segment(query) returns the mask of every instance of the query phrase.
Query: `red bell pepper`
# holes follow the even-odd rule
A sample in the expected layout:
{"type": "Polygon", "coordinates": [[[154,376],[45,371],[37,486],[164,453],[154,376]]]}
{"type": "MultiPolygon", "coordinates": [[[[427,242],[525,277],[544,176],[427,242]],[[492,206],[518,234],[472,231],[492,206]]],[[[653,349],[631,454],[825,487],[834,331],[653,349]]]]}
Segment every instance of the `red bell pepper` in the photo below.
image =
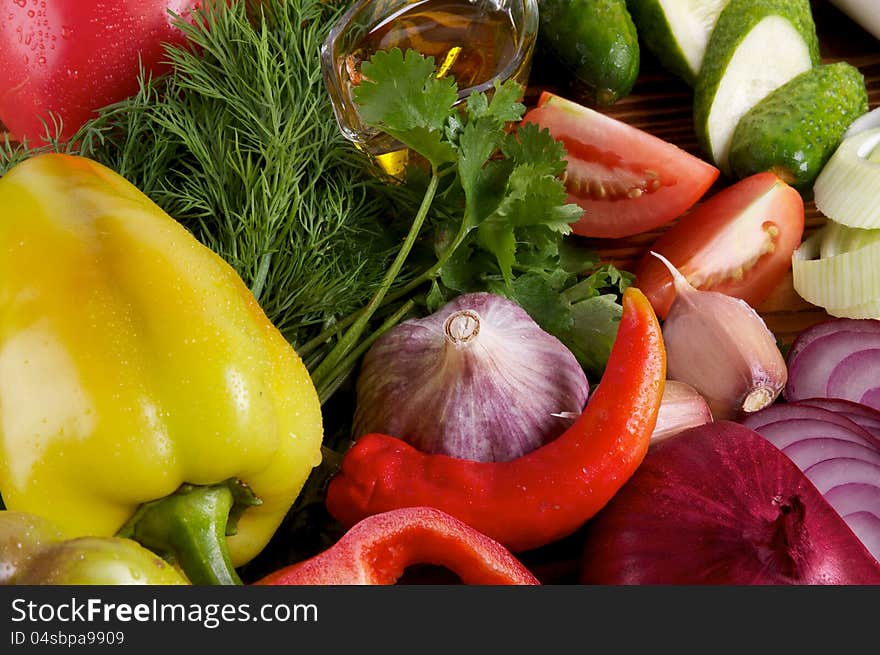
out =
{"type": "Polygon", "coordinates": [[[0,22],[0,120],[16,139],[37,140],[46,133],[41,118],[53,129],[50,111],[63,120],[62,139],[66,139],[99,108],[137,92],[140,65],[155,76],[168,70],[163,43],[184,44],[186,36],[172,24],[171,10],[183,17],[201,4],[195,0],[120,0],[100,2],[77,0],[56,0],[42,3],[7,0],[3,4],[3,18],[0,22]]]}
{"type": "Polygon", "coordinates": [[[284,568],[257,581],[256,585],[387,585],[396,582],[408,566],[415,564],[432,564],[446,566],[466,584],[493,585],[536,585],[540,582],[504,547],[460,521],[436,509],[427,507],[414,507],[388,511],[365,518],[350,529],[329,549],[311,558],[284,568]]]}
{"type": "Polygon", "coordinates": [[[339,471],[331,480],[325,502],[330,514],[346,526],[372,514],[407,506],[433,506],[465,522],[516,552],[542,546],[574,532],[600,510],[634,472],[646,454],[664,388],[666,365],[661,330],[651,305],[639,290],[631,287],[624,292],[622,321],[604,375],[582,415],[560,437],[521,457],[508,462],[479,462],[423,453],[397,438],[375,433],[362,436],[345,454],[339,471]]]}

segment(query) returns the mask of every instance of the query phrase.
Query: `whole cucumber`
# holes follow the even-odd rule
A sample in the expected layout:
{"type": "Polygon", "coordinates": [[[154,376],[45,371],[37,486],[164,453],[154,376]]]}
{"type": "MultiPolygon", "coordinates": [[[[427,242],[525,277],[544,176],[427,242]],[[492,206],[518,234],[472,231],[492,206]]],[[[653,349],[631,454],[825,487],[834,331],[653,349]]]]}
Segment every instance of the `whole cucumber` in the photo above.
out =
{"type": "Polygon", "coordinates": [[[602,105],[610,105],[630,93],[638,76],[640,59],[638,35],[624,0],[539,0],[540,23],[538,39],[541,47],[587,88],[593,102],[602,105]]]}

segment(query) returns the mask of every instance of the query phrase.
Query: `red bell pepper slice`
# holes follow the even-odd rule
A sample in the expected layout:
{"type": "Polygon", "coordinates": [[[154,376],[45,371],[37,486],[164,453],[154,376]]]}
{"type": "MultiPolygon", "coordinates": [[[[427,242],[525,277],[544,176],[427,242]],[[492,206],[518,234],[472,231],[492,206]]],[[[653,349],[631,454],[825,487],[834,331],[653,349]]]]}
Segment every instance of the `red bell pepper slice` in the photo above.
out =
{"type": "Polygon", "coordinates": [[[284,568],[257,581],[256,585],[387,585],[396,582],[408,566],[421,563],[446,566],[466,584],[485,585],[535,585],[541,583],[506,548],[458,520],[436,509],[427,507],[414,507],[388,511],[365,518],[350,529],[329,549],[311,558],[284,568]]]}
{"type": "Polygon", "coordinates": [[[642,292],[632,287],[624,292],[622,320],[604,375],[583,413],[564,433],[546,445],[509,462],[479,462],[423,453],[397,438],[375,433],[362,436],[345,454],[339,472],[331,479],[326,498],[327,510],[344,525],[350,525],[372,514],[406,506],[433,506],[461,520],[516,552],[545,545],[574,532],[600,510],[629,478],[644,458],[656,419],[665,382],[666,362],[661,330],[654,311],[642,292]]]}

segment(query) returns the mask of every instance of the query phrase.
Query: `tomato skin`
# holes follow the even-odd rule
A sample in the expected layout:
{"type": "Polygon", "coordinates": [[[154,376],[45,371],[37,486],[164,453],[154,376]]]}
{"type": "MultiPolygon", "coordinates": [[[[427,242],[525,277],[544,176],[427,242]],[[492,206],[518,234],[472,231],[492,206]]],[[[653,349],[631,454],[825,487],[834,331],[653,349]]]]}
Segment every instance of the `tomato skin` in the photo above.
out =
{"type": "Polygon", "coordinates": [[[548,129],[553,137],[561,141],[566,147],[568,164],[565,179],[568,201],[580,205],[585,213],[572,227],[574,233],[585,237],[620,238],[652,230],[678,217],[697,202],[719,177],[719,169],[673,144],[623,122],[545,91],[541,95],[536,107],[525,114],[522,123],[531,122],[548,129]]]}
{"type": "Polygon", "coordinates": [[[772,172],[764,172],[750,176],[724,189],[701,203],[683,216],[651,246],[635,267],[635,285],[645,293],[660,318],[665,318],[675,297],[672,277],[662,262],[650,253],[657,252],[665,256],[696,288],[721,292],[742,299],[754,307],[764,301],[790,270],[792,254],[801,242],[804,229],[804,204],[800,194],[772,172]]]}
{"type": "Polygon", "coordinates": [[[51,112],[63,120],[62,139],[66,139],[85,121],[95,116],[94,110],[132,95],[138,90],[139,55],[145,68],[155,76],[168,71],[163,43],[182,44],[187,40],[181,31],[172,26],[169,10],[184,17],[201,3],[191,0],[55,0],[42,3],[6,0],[4,4],[4,19],[0,21],[0,120],[16,140],[26,139],[39,144],[46,130],[40,119],[46,121],[54,134],[51,112]]]}

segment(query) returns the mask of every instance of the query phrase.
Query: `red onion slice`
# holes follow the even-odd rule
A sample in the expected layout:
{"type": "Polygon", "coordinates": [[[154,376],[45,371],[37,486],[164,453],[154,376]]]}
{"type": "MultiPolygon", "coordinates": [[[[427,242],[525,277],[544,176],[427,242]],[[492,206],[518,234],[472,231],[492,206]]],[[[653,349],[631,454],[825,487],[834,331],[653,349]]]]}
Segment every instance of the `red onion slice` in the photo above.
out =
{"type": "MultiPolygon", "coordinates": [[[[880,348],[880,332],[860,332],[845,330],[818,337],[804,347],[796,357],[788,361],[789,374],[784,393],[786,400],[793,401],[814,397],[826,397],[831,395],[828,390],[829,377],[841,362],[858,351],[880,348]]],[[[856,398],[848,398],[852,400],[860,400],[856,398]]]]}
{"type": "Polygon", "coordinates": [[[834,439],[859,445],[871,449],[875,449],[872,437],[853,424],[856,429],[828,422],[808,419],[788,419],[774,422],[752,428],[778,448],[782,450],[797,442],[808,439],[834,439]]]}
{"type": "Polygon", "coordinates": [[[810,438],[796,441],[781,449],[802,471],[822,461],[841,457],[861,460],[868,463],[880,466],[880,451],[867,446],[848,441],[830,438],[810,438]]]}
{"type": "Polygon", "coordinates": [[[796,401],[793,405],[808,406],[830,410],[852,421],[873,435],[877,440],[878,447],[880,447],[880,411],[866,405],[845,399],[833,398],[813,398],[796,401]]]}
{"type": "Polygon", "coordinates": [[[870,319],[831,318],[814,325],[802,331],[792,343],[788,351],[786,359],[790,369],[793,362],[806,347],[816,339],[841,331],[864,332],[880,333],[880,322],[870,319]]]}
{"type": "Polygon", "coordinates": [[[818,421],[829,423],[842,427],[861,435],[867,443],[875,445],[880,449],[880,440],[875,439],[874,435],[849,418],[832,409],[809,405],[805,403],[799,402],[795,403],[780,403],[772,405],[748,416],[740,422],[751,429],[759,431],[760,427],[772,423],[799,419],[818,421]]]}
{"type": "Polygon", "coordinates": [[[843,457],[820,462],[805,469],[805,474],[841,516],[874,557],[880,561],[880,519],[876,516],[880,506],[880,465],[871,464],[858,459],[843,457]]]}
{"type": "Polygon", "coordinates": [[[848,484],[850,485],[839,486],[829,490],[825,497],[844,517],[862,513],[867,513],[874,516],[880,520],[880,497],[875,486],[862,484],[848,484]]]}
{"type": "Polygon", "coordinates": [[[828,377],[826,394],[830,396],[855,401],[880,410],[880,352],[880,348],[872,348],[855,352],[841,360],[828,377]]]}
{"type": "Polygon", "coordinates": [[[874,486],[876,493],[880,493],[880,467],[857,459],[841,457],[820,462],[803,471],[820,492],[824,495],[832,489],[846,485],[859,484],[874,486]]]}

